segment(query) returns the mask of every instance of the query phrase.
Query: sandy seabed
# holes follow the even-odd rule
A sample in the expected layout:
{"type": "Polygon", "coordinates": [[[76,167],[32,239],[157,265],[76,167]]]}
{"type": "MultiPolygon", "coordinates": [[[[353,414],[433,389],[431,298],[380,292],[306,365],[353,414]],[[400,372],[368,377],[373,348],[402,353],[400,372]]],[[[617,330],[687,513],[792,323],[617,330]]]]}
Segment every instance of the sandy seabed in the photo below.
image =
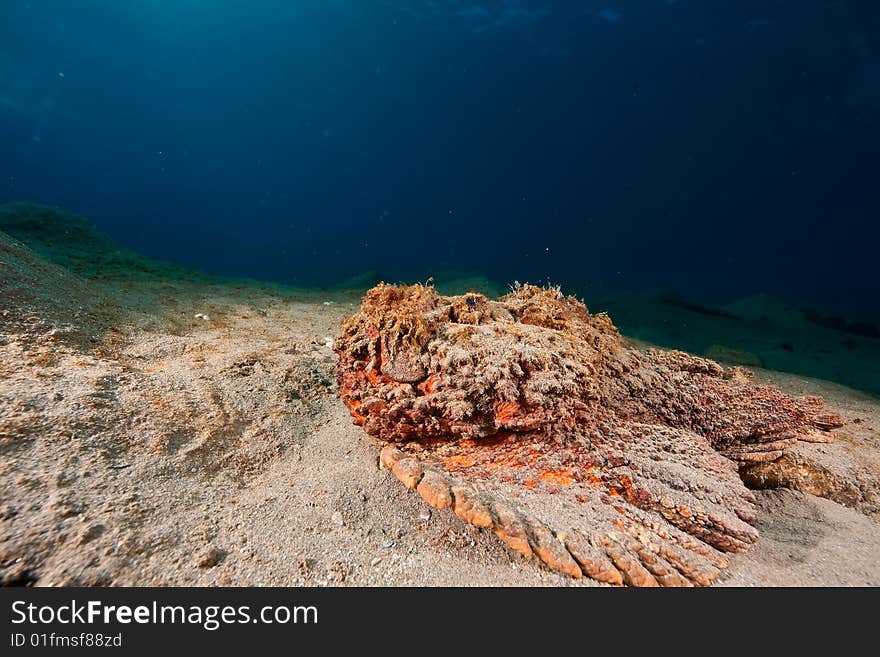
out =
{"type": "MultiPolygon", "coordinates": [[[[62,263],[45,241],[26,245],[0,232],[0,580],[4,584],[63,585],[255,585],[263,586],[388,585],[594,585],[553,573],[507,548],[491,533],[463,524],[452,512],[432,510],[377,464],[378,449],[352,420],[336,393],[332,340],[341,319],[357,309],[359,292],[319,292],[190,276],[120,252],[93,271],[80,271],[89,254],[62,263]]],[[[818,394],[849,421],[834,444],[803,446],[816,459],[855,482],[861,496],[851,505],[788,489],[758,491],[758,543],[746,554],[734,555],[720,585],[880,585],[880,525],[875,493],[880,469],[880,403],[877,398],[833,383],[755,368],[756,377],[794,394],[818,394]]]]}

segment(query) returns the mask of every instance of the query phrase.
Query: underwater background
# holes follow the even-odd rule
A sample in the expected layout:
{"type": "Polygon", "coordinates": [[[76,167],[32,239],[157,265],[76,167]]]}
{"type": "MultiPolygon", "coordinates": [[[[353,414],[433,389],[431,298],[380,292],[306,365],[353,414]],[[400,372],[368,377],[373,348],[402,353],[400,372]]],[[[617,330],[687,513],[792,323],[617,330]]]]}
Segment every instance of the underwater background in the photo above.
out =
{"type": "Polygon", "coordinates": [[[82,214],[126,248],[217,274],[312,286],[335,286],[347,281],[420,280],[454,273],[508,283],[514,280],[559,284],[631,327],[649,323],[635,302],[615,309],[615,302],[650,291],[679,309],[718,321],[740,316],[724,306],[745,298],[774,300],[803,311],[820,326],[842,329],[846,340],[880,338],[880,276],[876,273],[880,238],[880,4],[847,0],[462,0],[3,0],[0,4],[0,202],[29,200],[82,214]]]}

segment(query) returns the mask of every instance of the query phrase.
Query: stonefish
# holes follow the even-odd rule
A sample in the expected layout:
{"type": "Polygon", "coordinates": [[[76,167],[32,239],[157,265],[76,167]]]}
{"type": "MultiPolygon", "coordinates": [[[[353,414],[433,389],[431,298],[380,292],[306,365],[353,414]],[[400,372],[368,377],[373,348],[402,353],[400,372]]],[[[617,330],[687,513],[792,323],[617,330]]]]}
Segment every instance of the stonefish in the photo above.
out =
{"type": "Polygon", "coordinates": [[[490,530],[513,549],[573,577],[588,577],[605,583],[644,586],[710,585],[728,564],[727,553],[746,551],[756,540],[754,496],[737,474],[740,465],[777,459],[797,440],[828,442],[831,430],[844,422],[815,397],[793,398],[772,387],[754,385],[749,372],[677,351],[641,350],[627,344],[606,314],[590,314],[584,304],[555,290],[519,284],[497,302],[475,293],[446,298],[429,286],[380,285],[367,292],[360,311],[344,321],[336,344],[339,392],[356,423],[382,445],[379,461],[434,508],[449,508],[463,521],[490,530]]]}

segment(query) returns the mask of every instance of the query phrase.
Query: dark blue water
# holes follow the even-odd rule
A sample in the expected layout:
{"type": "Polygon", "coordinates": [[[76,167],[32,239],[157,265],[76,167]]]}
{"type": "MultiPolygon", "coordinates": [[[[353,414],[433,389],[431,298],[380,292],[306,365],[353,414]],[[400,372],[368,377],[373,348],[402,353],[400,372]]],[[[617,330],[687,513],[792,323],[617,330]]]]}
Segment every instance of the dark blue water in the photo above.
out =
{"type": "Polygon", "coordinates": [[[302,283],[326,283],[372,269],[389,279],[423,279],[442,270],[474,270],[502,280],[551,280],[588,295],[590,289],[667,287],[697,299],[721,300],[761,292],[826,311],[878,319],[880,227],[880,4],[865,0],[615,0],[585,1],[521,0],[1,0],[0,5],[0,201],[30,199],[83,213],[128,247],[216,272],[302,283]]]}

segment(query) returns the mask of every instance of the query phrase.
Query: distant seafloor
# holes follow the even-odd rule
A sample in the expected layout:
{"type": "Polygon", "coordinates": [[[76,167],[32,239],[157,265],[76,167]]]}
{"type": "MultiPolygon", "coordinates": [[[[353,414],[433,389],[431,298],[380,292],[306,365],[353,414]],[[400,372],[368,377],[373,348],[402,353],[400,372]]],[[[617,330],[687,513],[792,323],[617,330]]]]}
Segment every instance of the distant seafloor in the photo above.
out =
{"type": "MultiPolygon", "coordinates": [[[[875,395],[880,395],[880,329],[876,325],[811,310],[799,309],[760,292],[722,305],[704,305],[670,290],[611,290],[593,289],[584,300],[591,312],[607,312],[624,335],[633,340],[665,348],[680,349],[725,363],[781,371],[831,381],[875,395]]],[[[201,279],[217,284],[242,285],[242,280],[209,275],[187,267],[142,256],[117,244],[86,219],[64,211],[28,203],[0,204],[0,230],[26,245],[44,258],[85,278],[118,279],[120,284],[132,277],[152,277],[160,280],[201,279]]],[[[424,280],[431,280],[442,294],[457,294],[473,291],[495,298],[507,292],[508,282],[494,281],[479,272],[427,272],[424,280]]],[[[329,295],[363,291],[381,280],[376,272],[367,272],[330,285],[295,288],[329,295]]],[[[284,287],[274,283],[250,281],[254,284],[284,287]]]]}

